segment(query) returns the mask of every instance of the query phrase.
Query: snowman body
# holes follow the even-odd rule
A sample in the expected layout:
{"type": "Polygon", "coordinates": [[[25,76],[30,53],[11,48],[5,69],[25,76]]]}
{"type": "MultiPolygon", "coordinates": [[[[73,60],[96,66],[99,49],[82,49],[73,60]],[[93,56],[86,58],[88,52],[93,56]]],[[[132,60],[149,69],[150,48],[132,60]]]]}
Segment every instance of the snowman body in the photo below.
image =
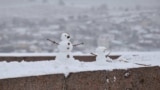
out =
{"type": "Polygon", "coordinates": [[[107,59],[106,58],[105,52],[106,48],[104,47],[98,47],[96,50],[96,56],[97,54],[96,58],[96,62],[100,64],[101,62],[103,64],[104,62],[105,64],[107,59]]]}
{"type": "Polygon", "coordinates": [[[59,53],[60,52],[66,52],[67,53],[72,51],[73,47],[72,43],[68,40],[64,40],[60,42],[58,46],[59,53]]]}

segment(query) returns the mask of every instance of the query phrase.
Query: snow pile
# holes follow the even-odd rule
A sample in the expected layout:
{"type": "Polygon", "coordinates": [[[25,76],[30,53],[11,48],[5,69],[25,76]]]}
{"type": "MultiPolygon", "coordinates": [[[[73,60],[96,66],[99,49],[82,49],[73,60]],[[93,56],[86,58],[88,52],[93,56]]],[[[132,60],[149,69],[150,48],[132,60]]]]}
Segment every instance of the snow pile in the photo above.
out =
{"type": "Polygon", "coordinates": [[[57,60],[45,61],[27,62],[24,61],[20,62],[5,62],[7,61],[0,62],[0,79],[11,78],[19,77],[34,76],[40,75],[55,74],[64,74],[66,77],[69,73],[78,72],[89,71],[104,70],[123,69],[134,68],[145,67],[144,64],[146,65],[153,66],[160,66],[160,62],[159,60],[160,56],[160,52],[141,53],[130,53],[126,52],[128,53],[116,53],[114,54],[122,55],[118,60],[114,60],[111,62],[105,62],[107,63],[102,62],[101,64],[97,64],[97,62],[96,61],[92,62],[81,62],[77,60],[57,60]]]}

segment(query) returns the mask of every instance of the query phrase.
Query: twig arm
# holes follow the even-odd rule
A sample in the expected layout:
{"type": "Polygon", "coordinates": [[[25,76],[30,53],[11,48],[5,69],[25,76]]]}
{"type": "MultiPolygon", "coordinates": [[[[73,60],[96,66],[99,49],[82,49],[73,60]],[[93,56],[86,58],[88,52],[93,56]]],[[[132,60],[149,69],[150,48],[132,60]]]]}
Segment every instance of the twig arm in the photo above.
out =
{"type": "Polygon", "coordinates": [[[111,52],[111,49],[106,56],[106,57],[110,57],[109,56],[111,52]]]}
{"type": "Polygon", "coordinates": [[[91,52],[90,54],[96,56],[97,56],[97,55],[91,52]]]}
{"type": "Polygon", "coordinates": [[[77,46],[85,44],[83,42],[81,43],[72,45],[75,46],[77,46]]]}
{"type": "Polygon", "coordinates": [[[48,39],[46,39],[54,44],[58,45],[60,44],[52,40],[48,39]]]}

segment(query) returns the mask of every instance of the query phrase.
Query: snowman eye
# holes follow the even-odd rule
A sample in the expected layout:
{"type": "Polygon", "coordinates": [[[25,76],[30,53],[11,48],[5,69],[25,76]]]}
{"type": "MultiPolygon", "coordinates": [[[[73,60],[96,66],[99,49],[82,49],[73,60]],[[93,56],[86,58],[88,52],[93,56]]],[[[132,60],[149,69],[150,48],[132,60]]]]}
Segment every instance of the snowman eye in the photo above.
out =
{"type": "Polygon", "coordinates": [[[71,36],[67,36],[68,40],[70,37],[71,36]]]}

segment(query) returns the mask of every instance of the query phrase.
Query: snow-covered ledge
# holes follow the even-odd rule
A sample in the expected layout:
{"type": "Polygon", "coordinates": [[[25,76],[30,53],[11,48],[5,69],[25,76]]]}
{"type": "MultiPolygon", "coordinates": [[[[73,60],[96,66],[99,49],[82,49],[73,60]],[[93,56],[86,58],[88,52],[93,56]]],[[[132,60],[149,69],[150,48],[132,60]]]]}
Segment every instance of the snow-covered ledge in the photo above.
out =
{"type": "MultiPolygon", "coordinates": [[[[113,60],[113,62],[104,63],[88,62],[76,62],[72,61],[64,62],[57,62],[53,60],[48,61],[46,60],[42,61],[30,62],[23,61],[19,62],[16,61],[12,62],[1,61],[0,64],[0,79],[15,78],[21,77],[36,76],[42,75],[59,74],[63,74],[67,77],[69,74],[70,73],[82,72],[87,71],[95,71],[102,70],[111,71],[115,69],[125,69],[134,68],[145,67],[160,66],[160,62],[159,60],[160,56],[160,52],[136,52],[132,53],[126,52],[121,52],[117,53],[112,53],[112,55],[121,55],[121,57],[117,60],[113,60]]],[[[52,54],[10,54],[10,56],[50,56],[54,54],[52,54]]],[[[8,56],[5,54],[1,54],[0,56],[8,56]]]]}

